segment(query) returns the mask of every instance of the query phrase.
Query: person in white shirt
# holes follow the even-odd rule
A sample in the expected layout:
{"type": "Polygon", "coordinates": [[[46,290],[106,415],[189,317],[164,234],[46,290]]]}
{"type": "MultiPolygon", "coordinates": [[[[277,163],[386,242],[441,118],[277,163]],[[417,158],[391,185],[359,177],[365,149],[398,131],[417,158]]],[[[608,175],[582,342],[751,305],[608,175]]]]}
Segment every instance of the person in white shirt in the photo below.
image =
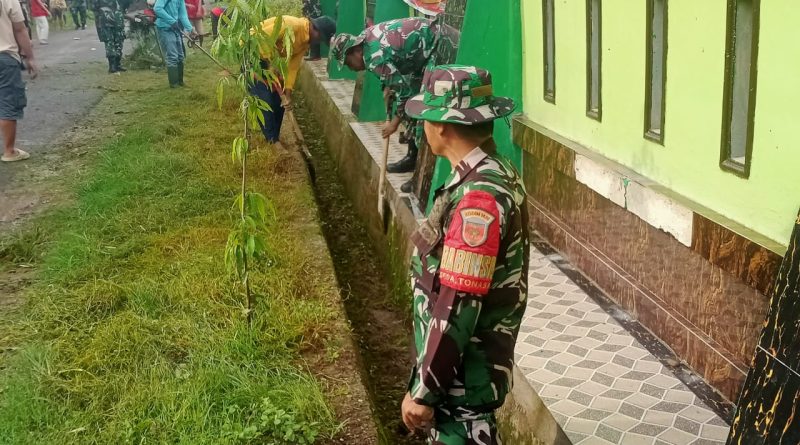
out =
{"type": "Polygon", "coordinates": [[[38,73],[38,68],[35,61],[31,43],[24,21],[25,20],[19,0],[0,0],[0,129],[3,139],[3,154],[0,159],[4,162],[13,162],[30,158],[28,153],[15,147],[16,137],[17,121],[23,117],[23,112],[27,102],[25,91],[25,85],[21,75],[22,68],[26,68],[33,79],[38,73]]]}

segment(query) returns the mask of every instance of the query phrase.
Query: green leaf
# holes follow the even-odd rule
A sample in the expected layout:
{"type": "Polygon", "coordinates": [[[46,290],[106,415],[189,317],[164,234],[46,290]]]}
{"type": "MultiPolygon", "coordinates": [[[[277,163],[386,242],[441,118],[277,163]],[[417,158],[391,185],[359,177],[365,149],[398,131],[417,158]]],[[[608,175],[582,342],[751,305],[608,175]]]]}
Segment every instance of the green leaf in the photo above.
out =
{"type": "Polygon", "coordinates": [[[252,257],[255,251],[256,245],[255,239],[253,235],[249,235],[247,239],[246,251],[248,255],[248,256],[252,257]]]}
{"type": "Polygon", "coordinates": [[[224,83],[223,79],[220,79],[217,84],[216,91],[216,96],[218,109],[222,109],[223,102],[224,88],[224,83]]]}

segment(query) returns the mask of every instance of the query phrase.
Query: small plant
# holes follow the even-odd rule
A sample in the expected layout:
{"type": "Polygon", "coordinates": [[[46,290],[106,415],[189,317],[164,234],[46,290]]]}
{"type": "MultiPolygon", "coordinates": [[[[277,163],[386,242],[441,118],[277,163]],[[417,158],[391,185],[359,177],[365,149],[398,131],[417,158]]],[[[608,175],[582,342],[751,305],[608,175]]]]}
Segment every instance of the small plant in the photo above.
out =
{"type": "MultiPolygon", "coordinates": [[[[239,425],[227,425],[228,430],[224,433],[228,438],[247,443],[256,440],[273,445],[312,445],[319,435],[319,424],[315,422],[310,422],[302,418],[297,414],[278,407],[268,398],[264,398],[259,406],[253,410],[254,421],[248,425],[243,427],[239,425]]],[[[238,408],[231,406],[229,414],[233,414],[238,408]]]]}
{"type": "MultiPolygon", "coordinates": [[[[281,54],[280,48],[291,48],[293,37],[289,31],[280,37],[281,17],[277,17],[272,33],[265,33],[260,24],[269,16],[270,10],[266,0],[231,0],[226,13],[221,19],[219,36],[212,45],[212,53],[234,63],[242,69],[233,83],[243,97],[239,109],[243,123],[242,135],[233,140],[231,154],[233,161],[241,164],[241,181],[240,192],[234,204],[240,216],[228,239],[225,256],[226,266],[235,271],[245,290],[247,322],[251,325],[254,298],[249,279],[250,269],[254,262],[265,258],[267,250],[266,224],[274,215],[274,210],[268,200],[261,194],[247,190],[247,163],[250,146],[251,129],[257,128],[264,123],[264,112],[270,110],[268,104],[250,93],[251,87],[256,82],[274,83],[279,81],[279,76],[286,72],[288,54],[281,54]],[[269,57],[270,67],[262,63],[263,56],[269,57]]],[[[226,69],[217,86],[218,107],[222,108],[225,87],[231,84],[230,74],[226,69]]]]}

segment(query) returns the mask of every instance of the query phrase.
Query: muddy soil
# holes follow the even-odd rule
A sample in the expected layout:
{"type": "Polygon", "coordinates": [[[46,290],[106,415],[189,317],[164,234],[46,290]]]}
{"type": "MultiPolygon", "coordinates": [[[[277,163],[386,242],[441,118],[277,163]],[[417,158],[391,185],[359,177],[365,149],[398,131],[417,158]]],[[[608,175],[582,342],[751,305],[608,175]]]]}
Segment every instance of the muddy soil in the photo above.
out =
{"type": "Polygon", "coordinates": [[[337,277],[348,315],[364,361],[373,407],[382,427],[381,443],[396,445],[418,445],[424,443],[422,439],[408,437],[400,419],[400,404],[404,395],[412,363],[410,307],[399,307],[393,301],[392,293],[387,276],[388,267],[369,239],[365,227],[358,217],[340,181],[334,161],[328,154],[319,126],[313,119],[313,112],[304,107],[302,95],[296,92],[298,107],[297,116],[308,146],[313,155],[317,178],[315,188],[324,233],[334,261],[337,277]]]}

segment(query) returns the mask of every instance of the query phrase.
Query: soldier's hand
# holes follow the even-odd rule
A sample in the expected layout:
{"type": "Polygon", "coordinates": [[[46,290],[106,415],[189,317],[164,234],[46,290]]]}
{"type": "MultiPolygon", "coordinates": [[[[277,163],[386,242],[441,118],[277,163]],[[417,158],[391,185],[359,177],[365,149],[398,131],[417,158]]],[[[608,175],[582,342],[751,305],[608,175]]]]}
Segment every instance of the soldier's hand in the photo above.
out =
{"type": "Polygon", "coordinates": [[[398,130],[401,121],[399,117],[395,116],[391,121],[386,123],[383,128],[382,132],[382,136],[384,139],[388,138],[398,130]]]}
{"type": "Polygon", "coordinates": [[[402,403],[401,410],[403,422],[410,431],[414,431],[420,429],[426,429],[432,426],[434,414],[433,408],[423,405],[417,404],[411,397],[409,393],[407,393],[402,403]]]}

